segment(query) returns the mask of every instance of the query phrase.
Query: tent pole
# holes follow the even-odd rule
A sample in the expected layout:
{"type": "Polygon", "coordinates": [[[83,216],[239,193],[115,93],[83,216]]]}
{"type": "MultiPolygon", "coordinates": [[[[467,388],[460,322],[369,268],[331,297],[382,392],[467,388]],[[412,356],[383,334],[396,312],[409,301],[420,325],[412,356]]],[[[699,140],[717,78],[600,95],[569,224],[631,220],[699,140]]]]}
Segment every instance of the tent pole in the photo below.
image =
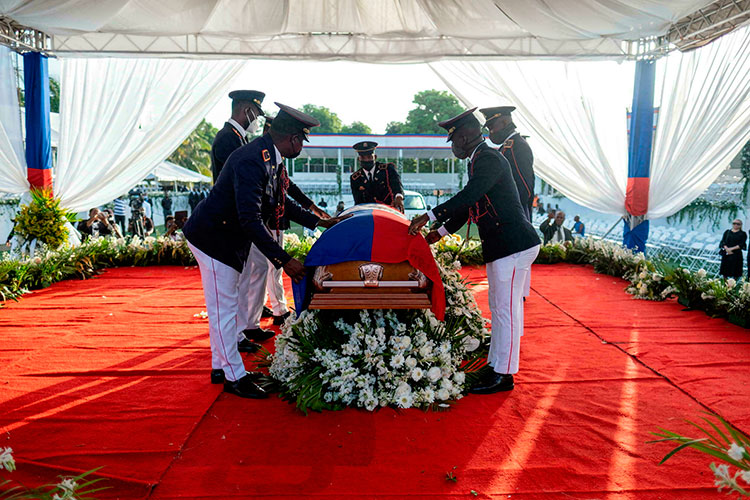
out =
{"type": "Polygon", "coordinates": [[[628,180],[626,193],[625,208],[628,214],[624,218],[623,245],[640,252],[645,252],[649,228],[649,221],[645,218],[648,211],[648,202],[654,121],[655,60],[639,60],[636,64],[632,111],[631,115],[628,158],[628,180]]]}

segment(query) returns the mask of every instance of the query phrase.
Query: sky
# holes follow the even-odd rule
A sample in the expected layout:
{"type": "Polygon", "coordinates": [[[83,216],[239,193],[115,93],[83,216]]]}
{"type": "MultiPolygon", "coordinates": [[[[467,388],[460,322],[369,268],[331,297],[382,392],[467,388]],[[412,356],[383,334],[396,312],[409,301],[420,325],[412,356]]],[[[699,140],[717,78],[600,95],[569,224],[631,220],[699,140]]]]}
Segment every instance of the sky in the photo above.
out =
{"type": "MultiPolygon", "coordinates": [[[[388,122],[405,120],[407,114],[414,106],[412,99],[417,92],[430,89],[448,90],[440,78],[425,64],[373,64],[349,62],[325,62],[250,60],[227,90],[241,89],[258,90],[266,93],[263,106],[264,111],[274,115],[279,109],[272,103],[279,102],[296,108],[308,103],[327,107],[338,115],[344,124],[360,121],[370,126],[374,133],[384,133],[388,122]]],[[[219,129],[230,116],[230,99],[225,95],[205,118],[219,129]]]]}

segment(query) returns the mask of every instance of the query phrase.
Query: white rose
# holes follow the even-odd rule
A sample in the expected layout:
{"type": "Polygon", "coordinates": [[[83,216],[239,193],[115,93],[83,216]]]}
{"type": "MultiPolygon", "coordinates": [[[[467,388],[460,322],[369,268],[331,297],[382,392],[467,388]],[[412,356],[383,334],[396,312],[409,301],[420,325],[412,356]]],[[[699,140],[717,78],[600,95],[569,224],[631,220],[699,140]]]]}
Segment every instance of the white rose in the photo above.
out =
{"type": "Polygon", "coordinates": [[[697,276],[702,279],[706,277],[707,273],[705,269],[701,268],[696,273],[697,276]]]}
{"type": "Polygon", "coordinates": [[[728,278],[730,279],[727,279],[726,284],[728,289],[733,289],[736,285],[736,280],[732,278],[728,278]]]}
{"type": "Polygon", "coordinates": [[[406,394],[411,394],[411,388],[408,383],[404,382],[403,382],[396,388],[395,395],[397,398],[406,394]]]}
{"type": "Polygon", "coordinates": [[[438,400],[442,400],[444,401],[449,399],[450,395],[449,391],[444,388],[443,388],[438,391],[436,395],[438,400]]]}
{"type": "Polygon", "coordinates": [[[465,337],[463,341],[465,350],[468,352],[472,352],[476,350],[480,345],[480,340],[474,337],[465,337]]]}
{"type": "Polygon", "coordinates": [[[413,369],[415,368],[417,364],[417,360],[411,356],[407,358],[406,357],[405,364],[409,369],[413,369]]]}
{"type": "Polygon", "coordinates": [[[465,373],[461,371],[459,371],[454,374],[453,379],[455,383],[460,385],[464,384],[465,380],[465,373]]]}
{"type": "Polygon", "coordinates": [[[442,376],[442,372],[440,368],[441,367],[434,366],[429,369],[427,373],[427,376],[431,383],[432,382],[437,382],[442,376]]]}
{"type": "Polygon", "coordinates": [[[431,356],[432,356],[432,347],[428,344],[423,346],[419,349],[419,353],[423,358],[427,358],[431,356]]]}

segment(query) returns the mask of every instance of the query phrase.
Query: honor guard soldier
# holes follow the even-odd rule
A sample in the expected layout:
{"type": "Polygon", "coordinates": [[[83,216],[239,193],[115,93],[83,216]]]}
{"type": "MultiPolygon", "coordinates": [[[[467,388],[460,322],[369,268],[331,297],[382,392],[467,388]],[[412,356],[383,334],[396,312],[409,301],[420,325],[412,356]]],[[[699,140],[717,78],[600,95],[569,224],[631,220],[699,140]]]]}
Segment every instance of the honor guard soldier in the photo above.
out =
{"type": "Polygon", "coordinates": [[[501,106],[497,107],[479,109],[485,117],[485,126],[489,131],[489,137],[492,142],[500,146],[499,151],[508,160],[518,191],[521,202],[528,220],[531,221],[531,214],[534,197],[534,191],[535,177],[533,167],[533,153],[524,136],[520,135],[510,115],[516,108],[512,106],[501,106]]]}
{"type": "Polygon", "coordinates": [[[266,94],[253,90],[237,90],[229,93],[229,96],[232,100],[232,115],[215,137],[211,149],[211,171],[215,183],[229,155],[241,146],[249,143],[245,135],[255,133],[257,125],[257,118],[263,115],[261,104],[266,94]]]}
{"type": "MultiPolygon", "coordinates": [[[[256,245],[250,248],[247,262],[241,276],[239,285],[240,303],[238,315],[238,337],[241,342],[267,340],[275,335],[274,331],[261,329],[260,325],[267,294],[270,298],[272,309],[273,324],[281,325],[290,314],[287,305],[283,283],[282,270],[272,265],[256,245]]],[[[288,183],[287,194],[303,208],[311,212],[322,219],[329,219],[329,215],[318,207],[287,175],[283,164],[285,178],[288,183]]],[[[270,215],[265,218],[269,232],[277,243],[283,247],[284,231],[290,228],[289,218],[285,216],[278,218],[270,215]]],[[[263,133],[268,134],[274,118],[266,117],[263,133]]],[[[251,344],[255,347],[260,348],[258,344],[251,344]]]]}
{"type": "Polygon", "coordinates": [[[487,363],[494,369],[490,375],[471,388],[470,393],[486,394],[514,389],[513,374],[517,373],[519,362],[519,343],[523,330],[523,313],[522,290],[526,275],[539,252],[540,242],[535,230],[525,216],[508,163],[504,156],[486,144],[478,121],[473,114],[475,108],[438,124],[447,130],[453,153],[459,159],[469,159],[468,173],[469,179],[465,187],[454,196],[425,214],[420,215],[411,222],[409,232],[415,234],[430,221],[442,222],[443,226],[428,233],[427,243],[435,243],[443,236],[456,231],[469,221],[477,223],[490,290],[490,307],[492,318],[492,332],[487,363]]]}
{"type": "Polygon", "coordinates": [[[373,153],[378,144],[373,141],[363,141],[353,145],[353,149],[357,151],[359,163],[361,167],[350,176],[351,189],[355,204],[378,203],[392,206],[403,213],[403,189],[400,177],[393,163],[376,163],[377,156],[373,153]]]}
{"type": "Polygon", "coordinates": [[[293,108],[277,103],[281,110],[274,121],[269,133],[236,150],[228,159],[206,199],[199,204],[183,228],[183,233],[199,265],[208,315],[212,357],[211,383],[224,383],[224,391],[246,398],[264,398],[268,395],[255,383],[261,374],[246,372],[240,354],[236,328],[239,305],[238,286],[251,247],[255,245],[276,268],[281,267],[296,283],[304,278],[305,271],[301,263],[286,253],[268,231],[266,222],[272,217],[286,217],[307,227],[330,227],[341,219],[335,218],[324,220],[305,210],[287,197],[288,181],[282,158],[295,158],[300,154],[310,128],[320,124],[316,119],[293,108]]]}

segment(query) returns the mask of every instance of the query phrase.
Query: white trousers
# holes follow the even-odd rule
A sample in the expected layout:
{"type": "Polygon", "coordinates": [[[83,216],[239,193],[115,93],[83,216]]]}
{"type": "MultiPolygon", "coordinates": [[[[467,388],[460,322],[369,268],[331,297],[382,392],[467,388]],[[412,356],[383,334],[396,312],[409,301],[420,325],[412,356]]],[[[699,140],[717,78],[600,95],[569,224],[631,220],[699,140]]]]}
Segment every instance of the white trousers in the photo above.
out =
{"type": "MultiPolygon", "coordinates": [[[[270,301],[271,307],[275,316],[280,316],[288,312],[288,307],[283,282],[283,268],[276,269],[269,261],[268,266],[267,284],[266,288],[270,301]]],[[[283,249],[284,230],[272,230],[271,233],[283,249]]]]}
{"type": "MultiPolygon", "coordinates": [[[[259,329],[263,305],[265,304],[267,284],[271,297],[271,302],[275,316],[287,312],[287,306],[283,286],[282,276],[283,268],[276,269],[260,251],[253,245],[250,250],[246,264],[241,275],[239,288],[240,300],[238,316],[238,337],[241,341],[243,337],[242,331],[246,329],[259,329]]],[[[279,245],[283,245],[283,231],[271,230],[272,235],[279,245]]]]}
{"type": "Polygon", "coordinates": [[[489,288],[488,292],[492,323],[491,339],[488,357],[488,363],[496,373],[509,374],[516,374],[519,368],[520,338],[523,334],[524,321],[523,314],[523,295],[531,267],[540,249],[538,245],[531,248],[491,262],[486,265],[489,288]]]}
{"type": "Polygon", "coordinates": [[[222,369],[227,380],[234,381],[245,375],[245,369],[243,361],[237,347],[237,337],[236,332],[238,304],[238,287],[240,274],[234,269],[212,258],[188,242],[189,246],[199,265],[209,322],[209,332],[212,360],[212,369],[222,369]]]}

